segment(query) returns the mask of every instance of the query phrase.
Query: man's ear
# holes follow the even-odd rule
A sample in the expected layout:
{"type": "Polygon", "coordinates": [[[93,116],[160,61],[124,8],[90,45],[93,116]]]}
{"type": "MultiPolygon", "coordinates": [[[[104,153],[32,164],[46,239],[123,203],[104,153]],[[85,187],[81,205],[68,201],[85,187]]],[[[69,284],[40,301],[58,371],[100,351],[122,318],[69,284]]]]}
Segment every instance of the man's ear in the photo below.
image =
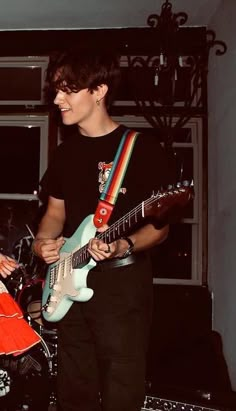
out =
{"type": "Polygon", "coordinates": [[[106,84],[103,84],[99,85],[95,91],[96,99],[99,101],[103,99],[106,95],[108,90],[108,86],[106,84]]]}

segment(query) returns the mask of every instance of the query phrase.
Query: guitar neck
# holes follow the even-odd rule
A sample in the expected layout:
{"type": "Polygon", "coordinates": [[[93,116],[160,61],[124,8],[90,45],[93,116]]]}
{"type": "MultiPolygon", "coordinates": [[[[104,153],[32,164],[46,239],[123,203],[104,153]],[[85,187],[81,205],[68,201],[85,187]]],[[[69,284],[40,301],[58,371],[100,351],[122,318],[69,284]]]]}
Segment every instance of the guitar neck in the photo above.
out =
{"type": "MultiPolygon", "coordinates": [[[[187,181],[182,184],[174,188],[171,186],[167,191],[159,191],[156,195],[154,194],[150,197],[142,202],[114,223],[104,232],[97,235],[97,238],[102,240],[108,244],[113,242],[123,236],[129,230],[147,216],[153,216],[160,219],[175,205],[184,206],[193,198],[193,188],[187,181]]],[[[90,255],[87,250],[88,243],[72,255],[72,265],[74,269],[86,263],[90,259],[90,255]]]]}
{"type": "Polygon", "coordinates": [[[151,201],[151,199],[144,201],[113,224],[104,232],[99,234],[98,238],[103,240],[104,242],[109,244],[110,243],[120,238],[121,237],[134,226],[140,222],[146,216],[145,211],[145,209],[147,201],[151,201]]]}

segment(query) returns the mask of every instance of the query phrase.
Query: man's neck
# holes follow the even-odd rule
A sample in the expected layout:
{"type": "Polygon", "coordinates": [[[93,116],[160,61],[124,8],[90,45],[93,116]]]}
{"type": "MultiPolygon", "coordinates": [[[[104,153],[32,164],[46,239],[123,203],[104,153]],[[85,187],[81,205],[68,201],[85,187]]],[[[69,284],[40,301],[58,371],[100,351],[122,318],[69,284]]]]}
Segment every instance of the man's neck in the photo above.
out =
{"type": "Polygon", "coordinates": [[[111,117],[107,116],[107,117],[99,119],[96,120],[98,121],[91,122],[90,120],[89,124],[78,124],[78,126],[79,130],[82,135],[94,138],[102,136],[110,133],[115,130],[118,126],[118,123],[114,121],[111,117]]]}

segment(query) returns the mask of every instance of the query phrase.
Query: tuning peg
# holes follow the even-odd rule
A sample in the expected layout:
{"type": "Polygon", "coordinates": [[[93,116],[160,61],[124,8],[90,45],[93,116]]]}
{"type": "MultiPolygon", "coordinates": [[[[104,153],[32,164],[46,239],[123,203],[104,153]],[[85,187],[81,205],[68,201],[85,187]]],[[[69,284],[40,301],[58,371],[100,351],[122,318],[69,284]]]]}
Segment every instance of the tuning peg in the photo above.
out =
{"type": "Polygon", "coordinates": [[[191,185],[189,181],[188,180],[184,180],[182,184],[183,184],[184,187],[189,187],[191,185]]]}

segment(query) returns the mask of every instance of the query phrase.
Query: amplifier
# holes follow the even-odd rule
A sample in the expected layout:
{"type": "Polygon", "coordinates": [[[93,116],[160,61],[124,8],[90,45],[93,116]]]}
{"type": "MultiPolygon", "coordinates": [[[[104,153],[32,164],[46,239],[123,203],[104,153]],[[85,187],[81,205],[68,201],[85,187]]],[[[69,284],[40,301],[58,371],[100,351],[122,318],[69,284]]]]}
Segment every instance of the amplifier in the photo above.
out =
{"type": "Polygon", "coordinates": [[[230,411],[230,410],[215,408],[210,408],[199,405],[190,404],[182,402],[175,401],[167,399],[159,398],[151,396],[146,396],[145,399],[143,408],[141,408],[141,411],[147,411],[145,410],[154,411],[230,411]]]}

